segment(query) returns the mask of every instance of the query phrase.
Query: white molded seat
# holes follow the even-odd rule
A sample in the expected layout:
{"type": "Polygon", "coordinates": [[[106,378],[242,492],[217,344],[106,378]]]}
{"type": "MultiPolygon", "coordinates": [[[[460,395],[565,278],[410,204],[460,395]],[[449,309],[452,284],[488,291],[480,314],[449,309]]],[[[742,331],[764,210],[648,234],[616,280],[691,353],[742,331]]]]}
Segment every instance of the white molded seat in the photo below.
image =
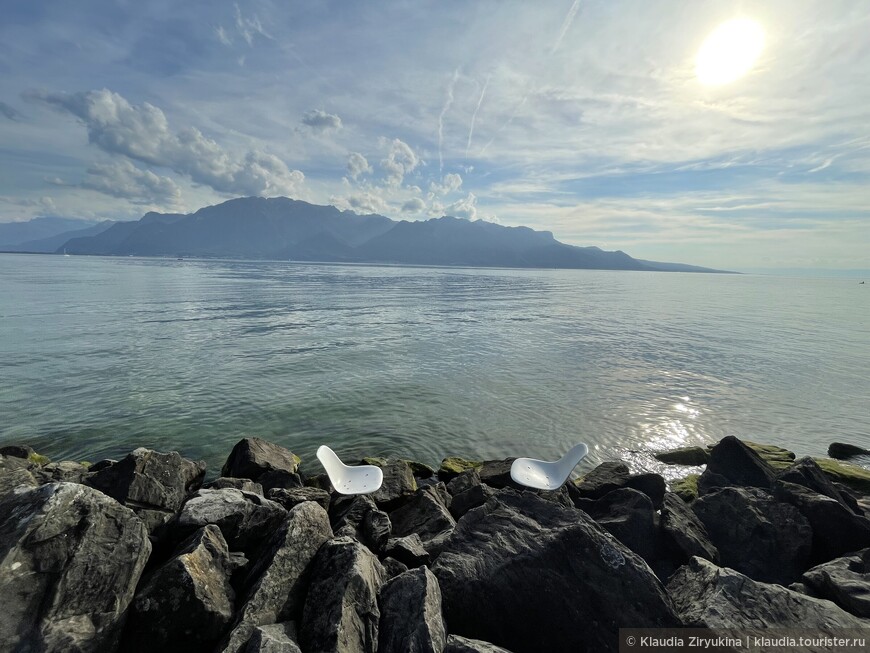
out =
{"type": "Polygon", "coordinates": [[[333,450],[327,446],[321,445],[316,452],[317,457],[323,466],[336,492],[346,495],[366,494],[377,491],[381,486],[383,479],[383,472],[379,467],[371,465],[349,466],[344,464],[333,450]]]}
{"type": "Polygon", "coordinates": [[[511,464],[511,477],[515,482],[528,487],[546,490],[555,490],[562,486],[568,479],[572,471],[576,466],[588,453],[588,448],[586,444],[580,443],[572,448],[560,459],[553,462],[527,458],[518,458],[511,464]]]}

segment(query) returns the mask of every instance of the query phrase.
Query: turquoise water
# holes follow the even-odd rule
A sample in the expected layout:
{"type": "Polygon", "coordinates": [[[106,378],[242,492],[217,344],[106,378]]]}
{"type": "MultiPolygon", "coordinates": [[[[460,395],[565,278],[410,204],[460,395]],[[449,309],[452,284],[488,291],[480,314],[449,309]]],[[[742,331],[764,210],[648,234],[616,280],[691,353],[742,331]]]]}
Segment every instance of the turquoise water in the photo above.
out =
{"type": "Polygon", "coordinates": [[[311,461],[317,445],[327,442],[346,458],[389,453],[433,463],[450,454],[490,458],[518,455],[554,458],[580,440],[592,450],[585,467],[620,455],[637,467],[653,468],[650,450],[713,441],[727,435],[780,444],[802,454],[822,455],[830,441],[839,440],[870,447],[870,287],[851,280],[663,273],[379,267],[260,262],[0,255],[0,442],[25,441],[54,459],[98,460],[145,446],[206,459],[213,474],[240,436],[257,435],[279,442],[311,461]]]}

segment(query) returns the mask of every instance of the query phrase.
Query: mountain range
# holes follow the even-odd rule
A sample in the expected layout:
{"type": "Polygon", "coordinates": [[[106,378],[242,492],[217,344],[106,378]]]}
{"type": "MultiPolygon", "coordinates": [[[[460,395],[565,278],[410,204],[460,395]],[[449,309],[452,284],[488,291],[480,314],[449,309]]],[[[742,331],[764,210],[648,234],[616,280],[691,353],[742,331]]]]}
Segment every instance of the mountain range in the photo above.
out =
{"type": "Polygon", "coordinates": [[[87,226],[87,231],[55,233],[54,251],[68,254],[246,258],[330,262],[378,263],[416,265],[714,272],[718,271],[700,267],[635,259],[621,251],[605,251],[596,247],[581,247],[560,243],[549,231],[537,231],[527,227],[508,227],[481,220],[474,221],[448,216],[421,221],[396,221],[378,214],[360,214],[282,197],[271,198],[247,197],[234,199],[187,214],[146,213],[139,221],[106,223],[87,226]]]}

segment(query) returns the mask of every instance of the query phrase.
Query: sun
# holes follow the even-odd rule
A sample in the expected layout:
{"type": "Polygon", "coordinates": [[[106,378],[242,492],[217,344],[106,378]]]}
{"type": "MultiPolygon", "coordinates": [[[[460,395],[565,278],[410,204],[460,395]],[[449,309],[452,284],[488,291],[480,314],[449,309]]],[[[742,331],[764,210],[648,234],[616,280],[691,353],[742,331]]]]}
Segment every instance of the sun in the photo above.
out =
{"type": "Polygon", "coordinates": [[[699,49],[696,60],[696,75],[701,83],[709,85],[720,85],[732,82],[745,75],[752,67],[761,53],[764,43],[764,33],[761,27],[755,20],[740,18],[727,21],[720,25],[710,33],[699,49]]]}

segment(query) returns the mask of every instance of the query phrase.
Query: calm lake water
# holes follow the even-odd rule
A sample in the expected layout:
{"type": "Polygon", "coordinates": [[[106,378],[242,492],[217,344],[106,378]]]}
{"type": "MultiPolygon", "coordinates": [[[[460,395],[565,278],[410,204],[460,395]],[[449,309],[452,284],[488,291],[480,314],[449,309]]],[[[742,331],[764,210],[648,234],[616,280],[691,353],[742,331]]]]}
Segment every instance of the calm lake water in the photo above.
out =
{"type": "Polygon", "coordinates": [[[314,449],[325,442],[350,461],[362,455],[397,455],[436,464],[447,454],[492,458],[522,455],[554,459],[577,441],[587,441],[592,452],[580,469],[621,456],[635,467],[657,469],[649,451],[716,440],[727,435],[784,445],[801,454],[823,455],[833,439],[870,447],[870,287],[848,279],[794,279],[754,276],[588,271],[538,271],[322,265],[260,262],[0,255],[0,442],[24,441],[54,459],[97,460],[144,446],[205,459],[213,476],[238,438],[255,434],[287,446],[315,466],[314,449]]]}

